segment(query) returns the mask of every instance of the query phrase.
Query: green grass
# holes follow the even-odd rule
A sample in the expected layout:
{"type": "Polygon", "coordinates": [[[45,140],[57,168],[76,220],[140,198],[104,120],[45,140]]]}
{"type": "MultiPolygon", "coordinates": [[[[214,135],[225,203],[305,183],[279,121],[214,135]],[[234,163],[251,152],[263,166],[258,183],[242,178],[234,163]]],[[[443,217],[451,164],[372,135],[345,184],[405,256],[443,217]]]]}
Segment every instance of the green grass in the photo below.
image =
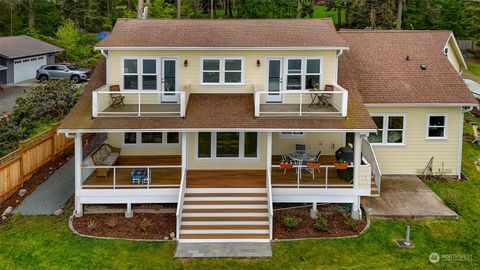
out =
{"type": "MultiPolygon", "coordinates": [[[[372,220],[370,229],[360,237],[347,239],[332,239],[280,242],[273,244],[273,257],[266,259],[177,259],[173,257],[174,243],[155,243],[113,240],[99,240],[79,237],[72,234],[67,227],[67,218],[50,216],[32,217],[16,216],[8,223],[0,227],[0,269],[183,269],[337,269],[341,268],[372,269],[472,269],[480,268],[480,174],[473,164],[473,160],[479,157],[480,146],[465,142],[464,147],[463,165],[464,173],[469,177],[469,181],[454,182],[444,182],[428,181],[427,183],[435,192],[460,213],[460,220],[387,221],[383,220],[372,220]],[[435,265],[429,262],[428,257],[433,251],[443,255],[472,255],[473,261],[441,261],[435,265]],[[412,225],[412,240],[417,248],[411,249],[401,249],[395,246],[394,240],[403,238],[406,224],[412,225]]],[[[465,124],[465,131],[471,134],[471,125],[465,124]]]]}
{"type": "Polygon", "coordinates": [[[475,75],[480,79],[480,62],[476,62],[468,61],[465,63],[467,63],[468,71],[475,75]]]}

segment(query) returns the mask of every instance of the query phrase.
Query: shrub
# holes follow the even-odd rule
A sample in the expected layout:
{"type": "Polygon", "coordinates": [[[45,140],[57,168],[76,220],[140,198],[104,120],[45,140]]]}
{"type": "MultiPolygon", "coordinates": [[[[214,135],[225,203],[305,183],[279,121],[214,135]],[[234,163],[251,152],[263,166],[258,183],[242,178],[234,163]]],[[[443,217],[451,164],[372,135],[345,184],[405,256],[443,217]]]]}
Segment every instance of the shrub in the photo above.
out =
{"type": "Polygon", "coordinates": [[[319,231],[327,231],[328,229],[328,223],[326,219],[322,216],[319,213],[315,223],[314,224],[314,228],[319,231]]]}
{"type": "Polygon", "coordinates": [[[87,228],[91,230],[96,228],[96,222],[92,220],[90,220],[89,222],[88,220],[87,227],[87,228]]]}
{"type": "Polygon", "coordinates": [[[115,218],[113,217],[109,218],[108,218],[106,222],[107,227],[109,228],[113,228],[117,227],[117,222],[115,218]]]}
{"type": "Polygon", "coordinates": [[[290,230],[297,228],[303,221],[303,219],[299,217],[286,215],[286,216],[283,217],[283,224],[290,230]]]}
{"type": "Polygon", "coordinates": [[[354,219],[351,218],[349,213],[347,212],[343,212],[342,215],[343,215],[344,223],[349,226],[351,230],[356,231],[358,226],[358,221],[354,219]]]}
{"type": "Polygon", "coordinates": [[[145,218],[144,218],[140,221],[139,225],[140,229],[144,232],[146,232],[152,227],[153,227],[154,224],[151,219],[145,218]]]}

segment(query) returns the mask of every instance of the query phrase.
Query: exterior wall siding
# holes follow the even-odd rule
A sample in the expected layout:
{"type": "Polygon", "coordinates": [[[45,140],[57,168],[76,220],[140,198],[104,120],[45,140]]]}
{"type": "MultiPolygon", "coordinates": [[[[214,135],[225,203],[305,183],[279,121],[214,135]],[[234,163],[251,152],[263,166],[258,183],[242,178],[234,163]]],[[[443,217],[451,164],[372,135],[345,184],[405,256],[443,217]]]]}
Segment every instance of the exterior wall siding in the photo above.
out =
{"type": "Polygon", "coordinates": [[[404,113],[406,116],[406,128],[405,145],[392,146],[382,145],[373,145],[374,150],[381,170],[383,175],[402,174],[406,174],[413,175],[422,173],[431,158],[434,156],[433,171],[436,175],[442,168],[445,175],[457,175],[459,151],[459,139],[460,133],[464,131],[460,122],[461,112],[461,107],[404,107],[376,108],[370,107],[368,109],[370,113],[404,113]],[[427,139],[427,113],[448,113],[448,139],[427,139]]]}
{"type": "Polygon", "coordinates": [[[123,133],[109,133],[107,138],[109,144],[115,147],[121,147],[121,155],[129,156],[133,156],[137,155],[139,156],[162,155],[181,155],[181,143],[177,145],[157,145],[159,146],[151,145],[124,145],[122,140],[123,140],[123,133]]]}
{"type": "Polygon", "coordinates": [[[178,56],[179,78],[179,89],[182,90],[185,85],[190,85],[191,93],[252,93],[253,83],[258,90],[263,90],[265,86],[266,66],[266,59],[269,57],[307,56],[317,56],[322,57],[323,61],[322,66],[322,78],[323,84],[333,83],[335,79],[335,65],[336,53],[334,50],[330,51],[229,51],[150,51],[110,51],[109,54],[108,84],[118,84],[122,85],[122,80],[121,76],[122,72],[122,58],[130,56],[133,57],[151,56],[155,57],[166,56],[178,56]],[[236,86],[228,85],[200,85],[200,73],[201,57],[225,57],[229,56],[240,57],[244,58],[244,84],[236,86]],[[184,66],[184,60],[188,60],[188,67],[184,66]],[[260,66],[257,68],[257,60],[260,60],[260,66]]]}
{"type": "Polygon", "coordinates": [[[272,154],[274,155],[287,154],[294,151],[295,147],[295,144],[305,144],[306,146],[307,152],[316,153],[321,149],[322,155],[334,155],[336,150],[344,144],[344,137],[342,133],[319,133],[308,132],[301,136],[292,136],[290,137],[284,136],[280,133],[272,133],[272,154]]]}
{"type": "Polygon", "coordinates": [[[453,45],[452,47],[452,42],[450,39],[449,42],[447,44],[446,48],[448,48],[448,50],[447,57],[450,62],[457,72],[461,71],[460,70],[460,63],[455,52],[455,49],[453,45]]]}

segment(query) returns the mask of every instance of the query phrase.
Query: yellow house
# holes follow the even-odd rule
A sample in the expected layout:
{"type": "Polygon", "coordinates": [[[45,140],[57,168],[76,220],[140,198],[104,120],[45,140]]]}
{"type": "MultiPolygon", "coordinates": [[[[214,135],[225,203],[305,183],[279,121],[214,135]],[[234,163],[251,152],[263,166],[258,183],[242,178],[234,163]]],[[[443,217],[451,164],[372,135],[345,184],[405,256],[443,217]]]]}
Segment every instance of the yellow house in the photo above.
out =
{"type": "Polygon", "coordinates": [[[313,203],[314,211],[318,203],[348,203],[352,205],[352,217],[361,218],[360,201],[361,196],[380,196],[381,175],[420,174],[427,166],[435,173],[460,177],[463,112],[477,104],[457,73],[466,68],[451,31],[336,31],[330,20],[150,20],[120,19],[110,35],[95,46],[103,54],[82,97],[60,127],[60,131],[75,139],[76,182],[75,215],[81,216],[85,204],[127,204],[126,216],[132,216],[132,204],[151,203],[177,203],[177,233],[179,242],[266,242],[272,239],[273,203],[313,203]],[[82,134],[106,133],[106,141],[85,159],[82,154],[82,134]],[[256,226],[237,230],[239,224],[256,226]]]}

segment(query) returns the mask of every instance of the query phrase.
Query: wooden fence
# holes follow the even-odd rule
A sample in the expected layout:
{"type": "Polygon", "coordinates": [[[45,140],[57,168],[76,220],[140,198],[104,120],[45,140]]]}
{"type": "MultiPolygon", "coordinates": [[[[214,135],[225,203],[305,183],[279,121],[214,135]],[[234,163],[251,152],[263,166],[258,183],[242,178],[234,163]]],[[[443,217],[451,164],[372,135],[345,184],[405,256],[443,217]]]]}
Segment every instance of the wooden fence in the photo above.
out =
{"type": "Polygon", "coordinates": [[[43,165],[47,163],[75,143],[74,140],[66,138],[63,133],[58,135],[56,133],[59,122],[47,130],[19,143],[19,149],[16,150],[5,156],[0,159],[0,203],[19,190],[26,179],[30,176],[43,165]]]}

